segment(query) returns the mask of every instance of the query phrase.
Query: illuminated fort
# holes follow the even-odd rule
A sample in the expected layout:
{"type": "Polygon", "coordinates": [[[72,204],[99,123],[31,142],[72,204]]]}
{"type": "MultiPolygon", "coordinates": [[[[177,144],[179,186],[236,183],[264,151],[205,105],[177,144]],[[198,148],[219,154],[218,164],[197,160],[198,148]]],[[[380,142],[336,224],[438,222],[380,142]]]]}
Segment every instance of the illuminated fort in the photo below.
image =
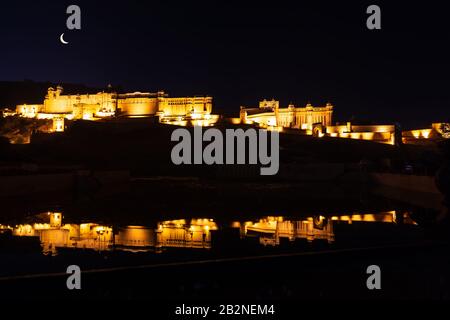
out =
{"type": "Polygon", "coordinates": [[[307,104],[306,107],[297,107],[291,104],[286,108],[279,108],[279,101],[273,100],[264,100],[259,103],[259,108],[253,108],[241,107],[240,114],[241,121],[245,123],[256,123],[262,126],[268,127],[272,126],[276,127],[293,128],[313,131],[314,124],[320,124],[323,126],[328,126],[332,124],[333,105],[329,104],[323,107],[314,107],[310,104],[307,104]]]}
{"type": "MultiPolygon", "coordinates": [[[[137,118],[158,117],[160,123],[182,126],[192,125],[201,126],[213,126],[219,121],[219,115],[212,114],[212,97],[206,96],[184,97],[170,97],[165,92],[161,91],[155,93],[143,92],[126,93],[100,92],[96,94],[64,94],[61,86],[49,89],[42,104],[25,104],[17,106],[15,112],[9,109],[3,110],[3,116],[18,116],[35,119],[49,119],[53,123],[43,132],[63,132],[66,126],[65,120],[105,120],[117,117],[137,118]]],[[[302,108],[291,104],[283,108],[276,99],[259,101],[259,107],[247,107],[241,106],[239,117],[230,119],[232,124],[248,124],[271,130],[296,132],[301,134],[319,137],[343,138],[365,140],[394,145],[401,143],[423,143],[429,140],[439,140],[443,138],[450,138],[450,123],[434,123],[428,128],[416,129],[408,131],[398,132],[398,128],[392,124],[360,125],[349,122],[334,124],[333,119],[334,106],[328,102],[325,106],[316,107],[308,104],[302,108]]],[[[28,138],[25,143],[30,143],[28,138]]]]}
{"type": "Polygon", "coordinates": [[[258,108],[253,108],[241,107],[240,114],[240,123],[255,124],[261,127],[271,129],[275,128],[279,131],[286,129],[297,129],[303,131],[304,134],[319,137],[334,137],[366,140],[395,145],[395,125],[354,125],[349,122],[344,125],[333,125],[332,119],[333,113],[333,106],[329,103],[322,107],[315,107],[308,103],[305,107],[297,107],[291,104],[285,108],[280,108],[279,101],[273,99],[260,101],[258,108]]]}
{"type": "Polygon", "coordinates": [[[96,120],[107,119],[116,116],[123,116],[132,118],[158,116],[163,123],[180,122],[190,120],[207,123],[219,118],[211,114],[212,110],[212,97],[169,97],[166,93],[162,91],[155,93],[146,93],[138,92],[121,94],[106,92],[100,92],[96,94],[85,94],[63,95],[63,87],[59,86],[55,89],[50,87],[44,100],[43,104],[25,104],[16,106],[16,113],[20,116],[28,118],[45,119],[54,119],[54,131],[64,131],[64,119],[71,120],[96,120]]]}
{"type": "Polygon", "coordinates": [[[360,125],[349,122],[342,124],[333,124],[332,118],[334,106],[328,102],[325,106],[319,107],[315,107],[308,103],[305,107],[298,107],[291,104],[285,108],[280,108],[280,103],[276,100],[265,100],[259,102],[259,107],[241,107],[239,120],[234,122],[239,123],[252,124],[264,128],[281,131],[288,129],[294,129],[301,130],[304,134],[319,137],[346,138],[351,139],[372,141],[380,143],[395,145],[401,142],[406,143],[416,143],[426,140],[432,140],[444,138],[450,138],[450,124],[446,123],[433,123],[430,128],[416,129],[408,131],[396,132],[397,128],[392,124],[360,125]]]}

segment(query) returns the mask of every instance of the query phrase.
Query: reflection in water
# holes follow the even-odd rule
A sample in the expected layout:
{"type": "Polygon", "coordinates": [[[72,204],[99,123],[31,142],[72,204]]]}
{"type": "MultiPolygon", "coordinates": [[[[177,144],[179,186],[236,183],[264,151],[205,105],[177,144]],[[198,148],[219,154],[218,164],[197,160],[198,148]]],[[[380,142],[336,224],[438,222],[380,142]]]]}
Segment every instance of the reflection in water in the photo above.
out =
{"type": "MultiPolygon", "coordinates": [[[[61,213],[55,212],[46,213],[49,222],[19,225],[12,227],[0,225],[0,230],[6,231],[11,229],[13,236],[24,237],[39,237],[44,254],[57,255],[57,248],[91,249],[99,251],[104,251],[112,249],[135,252],[155,250],[159,251],[165,247],[194,248],[211,248],[211,238],[210,231],[218,229],[216,223],[211,219],[192,219],[188,223],[185,219],[159,222],[156,229],[143,226],[130,226],[118,228],[118,232],[114,236],[113,227],[94,223],[72,224],[62,224],[63,217],[61,213]]],[[[42,218],[42,215],[36,216],[42,218]]]]}
{"type": "Polygon", "coordinates": [[[269,217],[261,219],[257,222],[246,222],[242,225],[238,222],[234,222],[232,225],[241,227],[241,236],[254,236],[259,237],[260,244],[267,245],[280,245],[280,238],[286,238],[293,242],[297,238],[307,239],[310,242],[316,239],[325,239],[330,243],[334,242],[333,222],[328,222],[326,218],[322,216],[317,217],[309,217],[303,220],[292,221],[286,220],[282,217],[269,217]]]}
{"type": "Polygon", "coordinates": [[[353,222],[376,222],[393,223],[416,224],[407,213],[397,215],[396,211],[373,214],[360,214],[333,216],[329,219],[323,216],[318,216],[308,217],[302,220],[286,220],[282,217],[269,217],[263,218],[256,222],[248,221],[242,224],[237,220],[230,225],[234,228],[239,228],[241,237],[259,237],[259,242],[263,245],[280,245],[280,238],[286,238],[293,242],[296,239],[305,239],[309,242],[320,239],[325,240],[329,243],[333,243],[335,239],[333,225],[335,221],[344,221],[350,224],[353,222]]]}
{"type": "Polygon", "coordinates": [[[14,230],[13,229],[11,226],[7,225],[1,225],[0,223],[0,234],[10,231],[14,230]]]}
{"type": "Polygon", "coordinates": [[[377,222],[392,223],[417,224],[417,223],[413,221],[410,217],[409,213],[401,213],[399,214],[395,211],[386,212],[374,214],[358,214],[337,216],[333,216],[330,218],[334,221],[345,221],[350,224],[353,222],[377,222]]]}
{"type": "Polygon", "coordinates": [[[216,224],[212,219],[192,219],[190,224],[188,225],[184,219],[179,220],[167,221],[158,224],[158,245],[164,247],[179,247],[202,248],[211,248],[211,236],[210,231],[219,229],[216,224]]]}
{"type": "Polygon", "coordinates": [[[192,248],[211,248],[211,231],[218,229],[216,223],[211,219],[192,219],[189,223],[184,219],[179,220],[165,221],[158,223],[156,229],[142,226],[129,226],[124,228],[120,228],[115,238],[115,248],[127,251],[137,252],[142,251],[147,251],[154,249],[158,252],[165,247],[192,248]]]}
{"type": "MultiPolygon", "coordinates": [[[[71,224],[63,224],[63,215],[59,212],[50,212],[36,216],[37,223],[31,224],[24,224],[13,227],[0,224],[0,233],[11,232],[13,236],[22,237],[39,237],[44,254],[57,254],[57,248],[93,249],[98,251],[117,250],[136,252],[143,252],[150,251],[161,252],[163,248],[171,247],[184,248],[198,248],[207,249],[211,248],[211,232],[219,229],[214,219],[183,219],[157,222],[156,227],[142,226],[132,226],[120,227],[115,230],[110,226],[93,223],[71,224]]],[[[407,213],[398,213],[394,211],[374,214],[357,214],[326,217],[322,215],[307,217],[300,220],[271,216],[262,218],[257,221],[232,222],[230,227],[239,229],[241,238],[252,237],[258,237],[260,244],[276,246],[280,244],[280,239],[284,238],[293,241],[297,239],[306,239],[309,243],[318,240],[324,240],[331,244],[335,241],[334,223],[351,223],[355,222],[370,223],[374,222],[391,223],[416,224],[407,213]]]]}
{"type": "Polygon", "coordinates": [[[47,213],[49,219],[49,223],[38,223],[21,225],[17,225],[12,231],[14,236],[39,237],[44,254],[57,254],[57,247],[66,247],[84,249],[107,250],[111,247],[113,238],[113,231],[111,227],[101,225],[94,223],[72,224],[62,224],[62,214],[57,212],[47,213]]]}

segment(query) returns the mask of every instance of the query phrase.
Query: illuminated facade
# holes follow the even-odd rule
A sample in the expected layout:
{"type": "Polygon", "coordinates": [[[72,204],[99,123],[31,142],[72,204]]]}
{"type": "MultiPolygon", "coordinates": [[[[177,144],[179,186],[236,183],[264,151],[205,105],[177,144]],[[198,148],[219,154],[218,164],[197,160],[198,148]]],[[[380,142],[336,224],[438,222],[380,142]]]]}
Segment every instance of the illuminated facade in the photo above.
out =
{"type": "Polygon", "coordinates": [[[297,107],[293,105],[290,105],[286,108],[279,108],[279,101],[273,100],[264,100],[259,103],[259,108],[253,108],[241,107],[240,114],[241,123],[256,123],[263,127],[275,127],[292,128],[312,131],[315,123],[324,126],[328,126],[332,124],[333,105],[328,104],[324,107],[314,107],[310,104],[307,104],[306,107],[297,107]]]}
{"type": "Polygon", "coordinates": [[[423,142],[450,138],[450,123],[433,123],[431,128],[418,129],[403,131],[402,136],[403,143],[408,143],[412,144],[423,143],[423,142]]]}
{"type": "Polygon", "coordinates": [[[413,144],[427,143],[427,142],[450,138],[450,124],[446,123],[433,123],[430,128],[407,130],[403,131],[397,135],[395,125],[354,125],[349,122],[347,124],[343,125],[326,126],[324,135],[329,137],[348,138],[352,139],[365,140],[394,145],[400,142],[401,137],[402,143],[413,144]]]}
{"type": "MultiPolygon", "coordinates": [[[[59,86],[55,89],[50,87],[44,100],[43,104],[19,105],[16,108],[16,113],[21,116],[26,118],[49,119],[62,118],[70,120],[84,119],[85,120],[97,120],[110,118],[115,116],[138,117],[142,117],[159,116],[162,122],[170,123],[173,121],[202,120],[207,124],[212,121],[217,119],[218,117],[211,114],[212,110],[212,97],[169,97],[165,92],[149,93],[136,92],[122,94],[103,92],[92,94],[63,95],[63,88],[59,86]]],[[[59,128],[57,123],[55,126],[59,128]]]]}
{"type": "Polygon", "coordinates": [[[305,134],[320,137],[343,138],[370,141],[380,143],[395,145],[399,143],[401,139],[403,143],[423,143],[429,140],[438,140],[444,138],[450,138],[450,123],[433,123],[431,128],[410,130],[396,133],[396,126],[392,124],[370,125],[355,125],[350,122],[335,125],[332,123],[333,109],[332,105],[327,103],[325,107],[314,107],[309,104],[305,107],[297,107],[291,104],[286,108],[280,108],[279,101],[274,100],[261,100],[258,108],[253,108],[241,107],[239,119],[230,119],[233,124],[243,123],[248,124],[256,124],[261,127],[271,130],[275,130],[282,131],[286,128],[297,129],[301,130],[305,134]]]}
{"type": "Polygon", "coordinates": [[[52,131],[55,132],[63,132],[65,128],[65,118],[63,117],[56,117],[52,119],[52,131]]]}
{"type": "Polygon", "coordinates": [[[17,115],[17,114],[16,110],[12,110],[8,108],[5,108],[1,110],[2,117],[8,117],[17,115]]]}
{"type": "Polygon", "coordinates": [[[396,141],[395,140],[395,125],[354,125],[349,122],[344,125],[327,126],[325,130],[325,134],[330,137],[347,138],[361,140],[365,140],[388,144],[394,145],[396,141]]]}

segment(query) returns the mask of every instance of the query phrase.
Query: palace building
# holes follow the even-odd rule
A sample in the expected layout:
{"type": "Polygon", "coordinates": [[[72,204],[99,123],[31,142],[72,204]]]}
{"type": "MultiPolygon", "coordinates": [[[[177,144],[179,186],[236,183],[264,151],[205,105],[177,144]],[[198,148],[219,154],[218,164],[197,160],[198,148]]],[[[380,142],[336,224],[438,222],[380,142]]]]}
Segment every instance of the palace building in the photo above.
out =
{"type": "Polygon", "coordinates": [[[259,103],[259,108],[253,108],[241,107],[240,114],[240,120],[244,123],[256,123],[263,127],[274,127],[293,128],[305,130],[313,130],[314,124],[320,124],[323,126],[328,126],[332,124],[333,106],[329,103],[322,107],[314,107],[310,104],[308,104],[304,107],[297,107],[291,104],[286,108],[279,108],[279,101],[273,100],[264,100],[259,103]]]}
{"type": "MultiPolygon", "coordinates": [[[[212,115],[212,97],[208,96],[178,97],[170,97],[163,90],[155,93],[145,92],[122,93],[108,92],[101,92],[94,94],[64,94],[61,85],[55,88],[49,88],[42,104],[25,104],[16,106],[16,110],[4,109],[2,113],[4,117],[17,115],[23,117],[37,119],[51,119],[53,124],[40,130],[44,132],[63,132],[65,128],[65,120],[94,120],[111,119],[116,117],[137,118],[158,117],[160,123],[182,126],[213,126],[219,121],[219,115],[212,115]]],[[[434,123],[431,127],[411,130],[402,132],[395,124],[362,124],[348,122],[344,123],[333,124],[333,116],[334,106],[328,102],[325,106],[316,107],[308,104],[302,108],[291,104],[284,108],[280,107],[280,102],[274,99],[270,100],[261,100],[258,107],[247,107],[241,106],[239,118],[232,118],[228,119],[231,124],[248,124],[271,130],[282,131],[286,129],[297,129],[297,133],[319,137],[344,138],[370,141],[387,144],[396,145],[402,143],[424,144],[445,138],[450,138],[450,123],[434,123]]],[[[29,138],[19,143],[29,143],[29,138]]]]}
{"type": "Polygon", "coordinates": [[[29,118],[46,119],[59,119],[75,120],[79,119],[88,120],[98,120],[117,116],[134,117],[144,117],[159,116],[164,122],[169,123],[172,121],[182,121],[187,119],[202,120],[212,120],[216,118],[211,115],[212,109],[212,97],[178,97],[172,98],[162,91],[155,93],[146,93],[138,92],[121,94],[106,92],[100,92],[96,94],[86,94],[64,95],[62,86],[55,88],[49,88],[44,100],[43,104],[30,104],[18,105],[16,108],[16,113],[21,116],[29,118]]]}

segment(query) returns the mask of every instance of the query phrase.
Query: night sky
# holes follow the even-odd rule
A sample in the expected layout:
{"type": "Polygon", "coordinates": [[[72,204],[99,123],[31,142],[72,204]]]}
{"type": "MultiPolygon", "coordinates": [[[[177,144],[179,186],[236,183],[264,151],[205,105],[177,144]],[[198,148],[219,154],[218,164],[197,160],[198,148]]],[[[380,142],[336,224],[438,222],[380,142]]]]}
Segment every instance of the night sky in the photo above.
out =
{"type": "Polygon", "coordinates": [[[256,106],[261,98],[278,98],[284,106],[291,102],[301,106],[310,101],[314,106],[332,102],[335,106],[335,120],[371,120],[375,122],[399,122],[405,125],[428,125],[433,121],[449,120],[450,92],[449,74],[450,68],[449,36],[450,32],[449,12],[442,3],[424,2],[420,5],[407,1],[393,3],[326,1],[291,2],[273,1],[267,4],[260,2],[211,1],[207,2],[185,1],[10,1],[1,3],[0,16],[0,80],[25,80],[77,83],[104,88],[109,83],[126,89],[151,91],[164,90],[172,96],[209,94],[215,98],[213,111],[238,116],[239,105],[256,106]],[[71,4],[80,5],[82,12],[82,30],[70,31],[66,29],[66,7],[71,4]],[[366,7],[371,4],[379,4],[382,11],[382,30],[371,31],[366,28],[366,7]],[[69,45],[59,43],[59,35],[64,32],[69,45]]]}

